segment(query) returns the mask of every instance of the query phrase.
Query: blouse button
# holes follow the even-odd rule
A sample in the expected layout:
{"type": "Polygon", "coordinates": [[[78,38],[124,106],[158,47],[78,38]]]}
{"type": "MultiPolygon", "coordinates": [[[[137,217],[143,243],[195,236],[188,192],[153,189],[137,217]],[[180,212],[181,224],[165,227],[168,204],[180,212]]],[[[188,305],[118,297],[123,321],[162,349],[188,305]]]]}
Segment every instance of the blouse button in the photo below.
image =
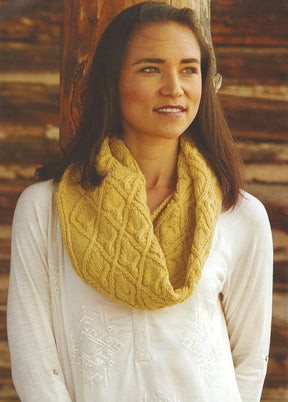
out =
{"type": "Polygon", "coordinates": [[[54,368],[53,373],[54,375],[58,375],[59,374],[57,370],[55,369],[54,368]]]}

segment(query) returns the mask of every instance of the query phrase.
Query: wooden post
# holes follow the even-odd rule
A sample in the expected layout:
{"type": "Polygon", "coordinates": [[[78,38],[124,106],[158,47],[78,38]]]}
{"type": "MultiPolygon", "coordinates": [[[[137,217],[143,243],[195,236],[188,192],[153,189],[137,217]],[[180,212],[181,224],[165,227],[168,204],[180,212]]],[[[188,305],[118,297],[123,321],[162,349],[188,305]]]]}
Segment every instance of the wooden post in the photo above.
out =
{"type": "MultiPolygon", "coordinates": [[[[94,53],[99,39],[106,26],[120,11],[134,4],[141,2],[143,0],[64,0],[64,9],[63,20],[61,30],[59,51],[60,55],[60,142],[61,148],[65,148],[71,141],[78,127],[83,110],[85,92],[87,81],[93,58],[94,53]]],[[[211,43],[210,24],[210,0],[163,0],[167,3],[179,8],[188,7],[194,9],[204,28],[207,40],[211,43]]]]}

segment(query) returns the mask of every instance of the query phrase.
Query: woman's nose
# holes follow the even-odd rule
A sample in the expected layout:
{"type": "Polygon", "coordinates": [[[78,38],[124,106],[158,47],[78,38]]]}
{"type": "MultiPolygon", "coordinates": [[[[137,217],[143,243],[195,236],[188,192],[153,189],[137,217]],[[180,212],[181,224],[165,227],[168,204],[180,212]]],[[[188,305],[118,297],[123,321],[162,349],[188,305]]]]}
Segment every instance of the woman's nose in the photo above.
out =
{"type": "Polygon", "coordinates": [[[181,84],[181,81],[176,73],[172,73],[174,74],[168,74],[163,77],[163,80],[162,85],[160,91],[161,95],[166,96],[175,97],[179,97],[183,95],[184,91],[181,84]]]}

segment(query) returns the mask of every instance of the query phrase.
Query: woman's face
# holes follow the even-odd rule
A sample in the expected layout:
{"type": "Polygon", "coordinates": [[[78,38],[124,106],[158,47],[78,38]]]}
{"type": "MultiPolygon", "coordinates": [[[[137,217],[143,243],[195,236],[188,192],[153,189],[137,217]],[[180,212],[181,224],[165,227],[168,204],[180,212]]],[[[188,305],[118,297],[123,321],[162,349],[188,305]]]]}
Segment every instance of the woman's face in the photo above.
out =
{"type": "Polygon", "coordinates": [[[134,136],[148,136],[155,141],[160,138],[177,139],[188,127],[194,119],[197,113],[201,97],[202,86],[201,73],[201,53],[199,45],[195,36],[189,27],[173,22],[155,23],[143,26],[132,35],[127,54],[120,76],[119,85],[119,92],[122,115],[123,138],[134,136]]]}

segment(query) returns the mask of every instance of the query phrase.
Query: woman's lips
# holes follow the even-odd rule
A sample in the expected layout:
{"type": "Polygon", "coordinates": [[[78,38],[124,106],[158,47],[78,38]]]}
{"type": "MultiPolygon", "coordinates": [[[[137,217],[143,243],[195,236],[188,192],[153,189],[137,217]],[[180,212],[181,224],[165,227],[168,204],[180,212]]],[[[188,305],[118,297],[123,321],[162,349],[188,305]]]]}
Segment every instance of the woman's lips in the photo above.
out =
{"type": "Polygon", "coordinates": [[[183,115],[186,110],[183,106],[179,105],[174,106],[172,105],[165,105],[158,108],[154,109],[154,111],[164,116],[171,117],[179,117],[183,116],[183,115]]]}

